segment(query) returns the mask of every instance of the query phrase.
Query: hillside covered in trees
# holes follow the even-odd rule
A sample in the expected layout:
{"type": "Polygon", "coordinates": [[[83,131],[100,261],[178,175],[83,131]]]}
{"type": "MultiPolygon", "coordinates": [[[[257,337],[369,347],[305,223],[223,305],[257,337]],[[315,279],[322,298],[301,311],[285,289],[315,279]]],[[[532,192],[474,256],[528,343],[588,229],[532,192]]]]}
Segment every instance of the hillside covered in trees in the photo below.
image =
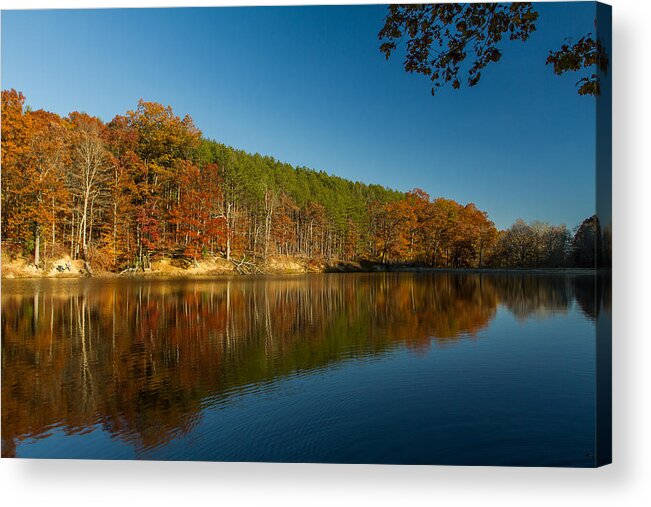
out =
{"type": "Polygon", "coordinates": [[[110,271],[147,269],[153,259],[169,258],[192,262],[208,256],[221,256],[236,263],[245,259],[254,263],[274,255],[383,263],[413,263],[435,267],[591,267],[610,263],[610,231],[601,231],[597,217],[587,218],[573,234],[566,226],[518,220],[507,230],[499,232],[484,210],[443,197],[434,198],[418,188],[406,193],[371,184],[355,182],[302,167],[294,167],[269,157],[240,151],[203,137],[189,116],[177,117],[170,107],[140,100],[136,108],[105,123],[89,114],[74,112],[65,117],[27,107],[22,92],[2,91],[2,252],[28,257],[38,269],[50,258],[83,259],[87,265],[110,271]]]}

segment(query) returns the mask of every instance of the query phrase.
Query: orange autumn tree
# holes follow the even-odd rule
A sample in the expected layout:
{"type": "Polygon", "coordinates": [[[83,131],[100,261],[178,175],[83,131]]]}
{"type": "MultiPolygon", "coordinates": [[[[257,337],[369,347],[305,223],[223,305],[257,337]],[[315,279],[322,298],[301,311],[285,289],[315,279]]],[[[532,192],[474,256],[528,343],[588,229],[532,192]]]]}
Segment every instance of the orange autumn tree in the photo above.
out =
{"type": "Polygon", "coordinates": [[[177,171],[183,161],[194,161],[200,143],[201,133],[188,115],[182,118],[175,115],[170,107],[153,102],[147,102],[140,99],[137,109],[127,112],[127,125],[138,132],[138,140],[134,151],[143,164],[144,176],[138,185],[143,186],[142,198],[138,204],[136,212],[136,235],[139,263],[147,262],[151,253],[169,247],[170,241],[176,233],[176,225],[169,222],[170,212],[178,201],[179,189],[177,171]]]}
{"type": "Polygon", "coordinates": [[[472,202],[464,207],[462,214],[463,220],[466,225],[465,233],[471,246],[472,258],[468,260],[468,265],[472,265],[480,268],[484,266],[485,260],[497,241],[498,236],[498,232],[493,222],[489,220],[487,213],[478,209],[472,202]]]}
{"type": "Polygon", "coordinates": [[[46,234],[51,238],[51,246],[56,240],[56,221],[66,201],[66,194],[64,166],[66,162],[67,124],[58,115],[41,110],[33,111],[24,108],[25,99],[22,93],[11,90],[2,92],[2,239],[22,246],[26,252],[34,254],[34,266],[41,267],[42,240],[46,234]]]}
{"type": "Polygon", "coordinates": [[[472,203],[464,206],[451,199],[438,198],[432,201],[427,193],[420,189],[413,189],[405,194],[404,198],[381,207],[370,208],[372,229],[375,245],[374,255],[384,262],[407,261],[418,261],[436,266],[465,267],[483,266],[485,257],[497,240],[497,231],[485,212],[481,211],[472,203]]]}
{"type": "Polygon", "coordinates": [[[214,253],[222,244],[225,236],[225,219],[218,206],[220,192],[218,170],[215,165],[208,165],[201,169],[189,162],[183,161],[177,171],[176,179],[178,192],[176,206],[170,211],[170,223],[175,226],[175,244],[179,245],[185,256],[192,258],[195,262],[206,252],[214,253]]]}
{"type": "Polygon", "coordinates": [[[145,165],[136,153],[139,136],[138,130],[129,125],[127,117],[118,115],[108,124],[104,135],[109,153],[108,154],[111,170],[111,179],[109,185],[111,196],[111,225],[109,233],[104,241],[109,249],[114,269],[122,269],[130,264],[131,260],[137,257],[138,251],[136,212],[139,205],[146,201],[148,188],[145,182],[145,165]]]}
{"type": "Polygon", "coordinates": [[[376,242],[380,260],[383,262],[394,262],[403,259],[408,258],[413,251],[413,237],[412,232],[416,225],[416,217],[413,210],[406,199],[402,199],[388,204],[381,209],[378,215],[378,228],[376,242]]]}
{"type": "Polygon", "coordinates": [[[69,127],[67,122],[55,114],[43,110],[27,111],[26,117],[29,131],[26,162],[22,174],[23,185],[21,195],[22,214],[29,222],[33,231],[34,266],[41,267],[41,241],[47,230],[51,231],[52,242],[55,241],[57,211],[61,210],[67,200],[66,179],[65,167],[68,160],[67,144],[69,127]]]}
{"type": "Polygon", "coordinates": [[[429,194],[421,189],[416,188],[406,193],[406,200],[414,215],[415,221],[410,232],[411,236],[410,240],[412,244],[412,259],[424,262],[428,261],[433,242],[432,235],[432,228],[434,217],[434,208],[430,198],[429,194]]]}
{"type": "Polygon", "coordinates": [[[432,265],[436,266],[440,265],[449,266],[451,258],[451,251],[455,241],[459,235],[459,215],[462,207],[454,200],[442,198],[436,198],[432,204],[432,212],[431,231],[432,243],[430,252],[432,265]]]}
{"type": "Polygon", "coordinates": [[[13,89],[2,91],[1,137],[2,143],[1,157],[2,173],[2,239],[9,242],[13,245],[24,245],[32,239],[27,215],[22,210],[23,193],[27,192],[25,174],[29,152],[29,139],[30,133],[29,122],[24,111],[25,96],[20,92],[13,89]]]}

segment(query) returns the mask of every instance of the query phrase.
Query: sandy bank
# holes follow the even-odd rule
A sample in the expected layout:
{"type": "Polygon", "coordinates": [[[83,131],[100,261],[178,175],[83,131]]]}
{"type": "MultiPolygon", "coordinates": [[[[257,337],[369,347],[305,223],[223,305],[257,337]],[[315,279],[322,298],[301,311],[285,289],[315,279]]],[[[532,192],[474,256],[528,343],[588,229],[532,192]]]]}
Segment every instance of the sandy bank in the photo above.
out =
{"type": "MultiPolygon", "coordinates": [[[[268,275],[316,273],[375,272],[415,272],[505,274],[527,273],[532,274],[593,274],[595,269],[568,268],[434,268],[409,264],[393,265],[384,265],[377,263],[303,258],[280,255],[274,255],[265,260],[259,259],[253,263],[248,260],[228,260],[222,257],[210,257],[195,261],[181,261],[168,258],[161,258],[152,262],[150,270],[126,271],[119,273],[104,271],[94,268],[93,277],[97,278],[124,277],[192,277],[229,276],[253,274],[268,275]]],[[[71,261],[68,256],[45,262],[43,269],[38,269],[24,258],[11,258],[2,254],[2,278],[79,278],[89,276],[81,260],[71,261]]]]}
{"type": "MultiPolygon", "coordinates": [[[[96,278],[119,277],[175,277],[229,276],[251,274],[296,274],[326,272],[360,272],[369,271],[356,262],[335,260],[311,259],[276,255],[263,260],[252,262],[248,260],[228,260],[222,257],[210,257],[195,261],[181,261],[168,258],[161,258],[151,262],[151,268],[146,270],[124,270],[120,272],[103,271],[94,267],[92,276],[96,278]]],[[[2,254],[2,278],[78,278],[90,276],[81,260],[72,261],[69,257],[46,261],[41,269],[36,268],[32,263],[22,257],[12,258],[2,254]]]]}

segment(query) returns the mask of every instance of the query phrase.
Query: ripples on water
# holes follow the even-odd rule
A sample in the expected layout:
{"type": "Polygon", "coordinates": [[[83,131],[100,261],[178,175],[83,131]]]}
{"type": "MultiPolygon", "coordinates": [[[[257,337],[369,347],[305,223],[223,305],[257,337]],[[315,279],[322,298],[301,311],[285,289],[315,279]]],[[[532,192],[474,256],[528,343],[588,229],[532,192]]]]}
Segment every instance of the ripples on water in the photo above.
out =
{"type": "Polygon", "coordinates": [[[2,281],[2,456],[405,463],[550,465],[588,466],[594,451],[595,320],[610,314],[610,279],[585,275],[405,274],[341,274],[207,280],[55,280],[2,281]]]}

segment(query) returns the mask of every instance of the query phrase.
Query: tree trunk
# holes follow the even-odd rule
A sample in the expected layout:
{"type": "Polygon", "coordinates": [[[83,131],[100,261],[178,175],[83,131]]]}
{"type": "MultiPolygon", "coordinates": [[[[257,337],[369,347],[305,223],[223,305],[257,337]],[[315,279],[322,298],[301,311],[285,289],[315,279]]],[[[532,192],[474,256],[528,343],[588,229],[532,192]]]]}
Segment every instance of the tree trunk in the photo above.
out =
{"type": "Polygon", "coordinates": [[[73,261],[75,259],[74,254],[74,248],[75,226],[75,214],[74,209],[71,213],[71,222],[70,243],[70,256],[73,261]]]}
{"type": "Polygon", "coordinates": [[[88,219],[87,221],[88,214],[88,210],[89,196],[87,191],[84,196],[83,213],[81,223],[84,226],[81,228],[82,236],[82,251],[83,259],[86,260],[87,258],[87,235],[88,219]]]}
{"type": "Polygon", "coordinates": [[[113,212],[113,262],[114,266],[117,266],[117,203],[118,202],[114,201],[113,212]]]}
{"type": "Polygon", "coordinates": [[[55,201],[53,196],[52,201],[52,218],[53,216],[52,225],[52,238],[51,255],[54,256],[55,234],[56,215],[55,210],[55,201]]]}
{"type": "Polygon", "coordinates": [[[34,264],[36,268],[39,268],[40,262],[40,224],[37,223],[35,227],[35,233],[34,237],[35,241],[34,260],[34,264]]]}

